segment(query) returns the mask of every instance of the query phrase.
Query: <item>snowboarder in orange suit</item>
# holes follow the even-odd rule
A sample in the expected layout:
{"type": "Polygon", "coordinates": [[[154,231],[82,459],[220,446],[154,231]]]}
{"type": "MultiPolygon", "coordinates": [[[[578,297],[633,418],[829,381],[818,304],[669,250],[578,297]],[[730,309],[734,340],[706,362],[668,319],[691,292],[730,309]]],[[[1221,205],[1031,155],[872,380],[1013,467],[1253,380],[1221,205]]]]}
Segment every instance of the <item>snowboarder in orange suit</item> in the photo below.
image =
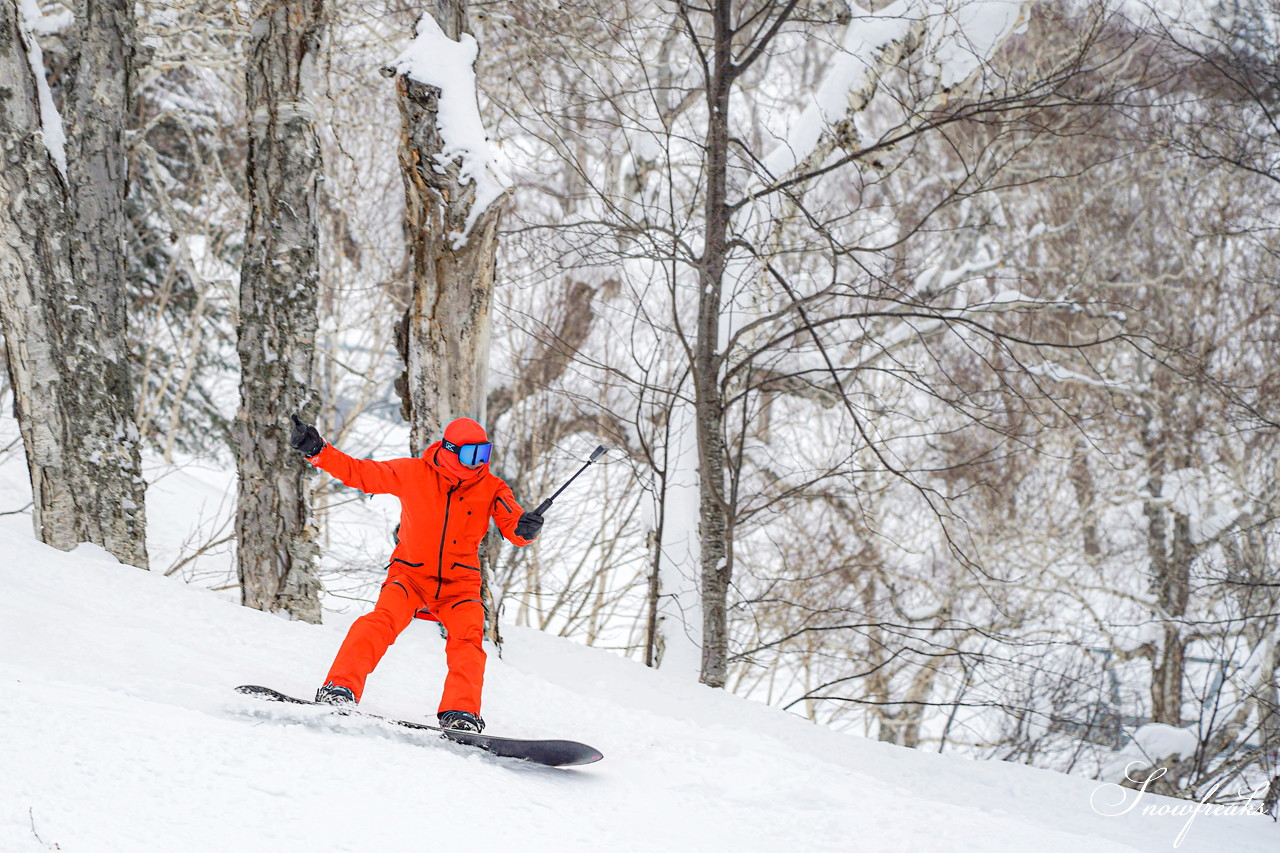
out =
{"type": "Polygon", "coordinates": [[[368,677],[399,634],[425,606],[447,630],[446,651],[448,671],[438,713],[442,726],[477,732],[485,726],[479,714],[486,656],[482,645],[485,615],[482,600],[478,548],[492,518],[505,538],[518,546],[528,546],[540,533],[543,517],[523,511],[506,482],[489,471],[490,444],[483,426],[469,418],[458,418],[447,425],[442,438],[417,457],[378,461],[353,458],[326,443],[315,428],[295,417],[290,443],[315,465],[350,486],[370,494],[393,494],[402,501],[399,535],[375,609],[352,623],[316,699],[338,705],[358,703],[368,677]]]}

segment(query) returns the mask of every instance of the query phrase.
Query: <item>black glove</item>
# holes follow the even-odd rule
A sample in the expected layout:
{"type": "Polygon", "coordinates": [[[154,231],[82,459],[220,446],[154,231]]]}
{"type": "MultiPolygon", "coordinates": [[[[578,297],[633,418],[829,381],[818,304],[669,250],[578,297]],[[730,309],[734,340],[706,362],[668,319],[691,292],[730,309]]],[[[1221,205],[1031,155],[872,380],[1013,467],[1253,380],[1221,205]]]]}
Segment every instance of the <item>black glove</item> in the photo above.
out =
{"type": "Polygon", "coordinates": [[[300,451],[308,458],[314,457],[325,447],[325,443],[314,426],[307,424],[300,420],[297,414],[292,414],[293,426],[290,438],[290,443],[293,448],[300,451]]]}
{"type": "Polygon", "coordinates": [[[542,516],[532,512],[525,512],[521,516],[515,528],[515,534],[527,540],[533,540],[537,538],[543,525],[544,521],[542,516]]]}

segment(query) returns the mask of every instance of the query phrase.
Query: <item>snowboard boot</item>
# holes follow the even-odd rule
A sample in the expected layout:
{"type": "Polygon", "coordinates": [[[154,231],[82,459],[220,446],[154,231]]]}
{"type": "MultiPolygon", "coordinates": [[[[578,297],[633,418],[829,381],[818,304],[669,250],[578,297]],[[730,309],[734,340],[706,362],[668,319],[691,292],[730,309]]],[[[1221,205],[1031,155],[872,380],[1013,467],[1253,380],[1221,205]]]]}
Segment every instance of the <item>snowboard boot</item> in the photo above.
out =
{"type": "Polygon", "coordinates": [[[356,707],[357,701],[351,689],[331,683],[327,683],[317,690],[315,702],[350,708],[356,707]]]}
{"type": "Polygon", "coordinates": [[[485,725],[483,718],[464,711],[449,710],[438,714],[438,719],[442,728],[457,731],[476,733],[481,733],[485,725]]]}

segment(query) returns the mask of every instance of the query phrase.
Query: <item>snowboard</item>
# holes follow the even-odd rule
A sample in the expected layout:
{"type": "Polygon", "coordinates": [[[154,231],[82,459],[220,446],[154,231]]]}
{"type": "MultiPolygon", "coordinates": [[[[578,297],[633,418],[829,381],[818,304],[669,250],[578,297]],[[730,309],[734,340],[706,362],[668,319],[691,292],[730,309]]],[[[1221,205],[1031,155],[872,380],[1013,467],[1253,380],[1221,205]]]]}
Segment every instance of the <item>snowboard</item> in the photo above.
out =
{"type": "Polygon", "coordinates": [[[566,740],[526,740],[444,729],[437,726],[369,714],[354,708],[348,709],[290,696],[270,688],[252,685],[242,685],[234,689],[239,693],[277,702],[326,707],[341,713],[356,714],[407,729],[434,732],[453,742],[478,748],[495,756],[525,760],[547,766],[556,767],[589,764],[601,760],[603,756],[598,750],[584,744],[566,740]]]}

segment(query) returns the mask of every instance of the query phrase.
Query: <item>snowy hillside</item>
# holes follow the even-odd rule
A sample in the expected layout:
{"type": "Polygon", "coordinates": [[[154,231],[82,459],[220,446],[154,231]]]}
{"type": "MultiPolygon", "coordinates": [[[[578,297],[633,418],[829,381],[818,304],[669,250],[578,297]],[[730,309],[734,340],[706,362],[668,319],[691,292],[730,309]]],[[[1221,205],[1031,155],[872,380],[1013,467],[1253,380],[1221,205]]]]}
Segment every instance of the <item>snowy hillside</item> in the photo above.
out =
{"type": "MultiPolygon", "coordinates": [[[[505,660],[491,659],[485,710],[493,734],[579,738],[603,750],[604,762],[568,771],[525,766],[362,721],[261,703],[231,691],[239,683],[263,683],[301,695],[314,689],[352,616],[314,627],[242,608],[221,595],[154,574],[123,567],[95,548],[64,554],[36,543],[21,516],[0,524],[0,677],[5,699],[0,705],[0,850],[7,851],[632,851],[1114,851],[1171,849],[1187,818],[1139,814],[1144,803],[1121,817],[1100,816],[1099,784],[1015,765],[971,762],[864,741],[613,656],[528,630],[510,628],[505,660]]],[[[442,645],[433,625],[414,623],[369,682],[365,706],[372,711],[421,719],[434,709],[443,672],[442,645]]],[[[1269,818],[1197,816],[1180,849],[1208,851],[1272,851],[1280,833],[1269,818]]]]}

